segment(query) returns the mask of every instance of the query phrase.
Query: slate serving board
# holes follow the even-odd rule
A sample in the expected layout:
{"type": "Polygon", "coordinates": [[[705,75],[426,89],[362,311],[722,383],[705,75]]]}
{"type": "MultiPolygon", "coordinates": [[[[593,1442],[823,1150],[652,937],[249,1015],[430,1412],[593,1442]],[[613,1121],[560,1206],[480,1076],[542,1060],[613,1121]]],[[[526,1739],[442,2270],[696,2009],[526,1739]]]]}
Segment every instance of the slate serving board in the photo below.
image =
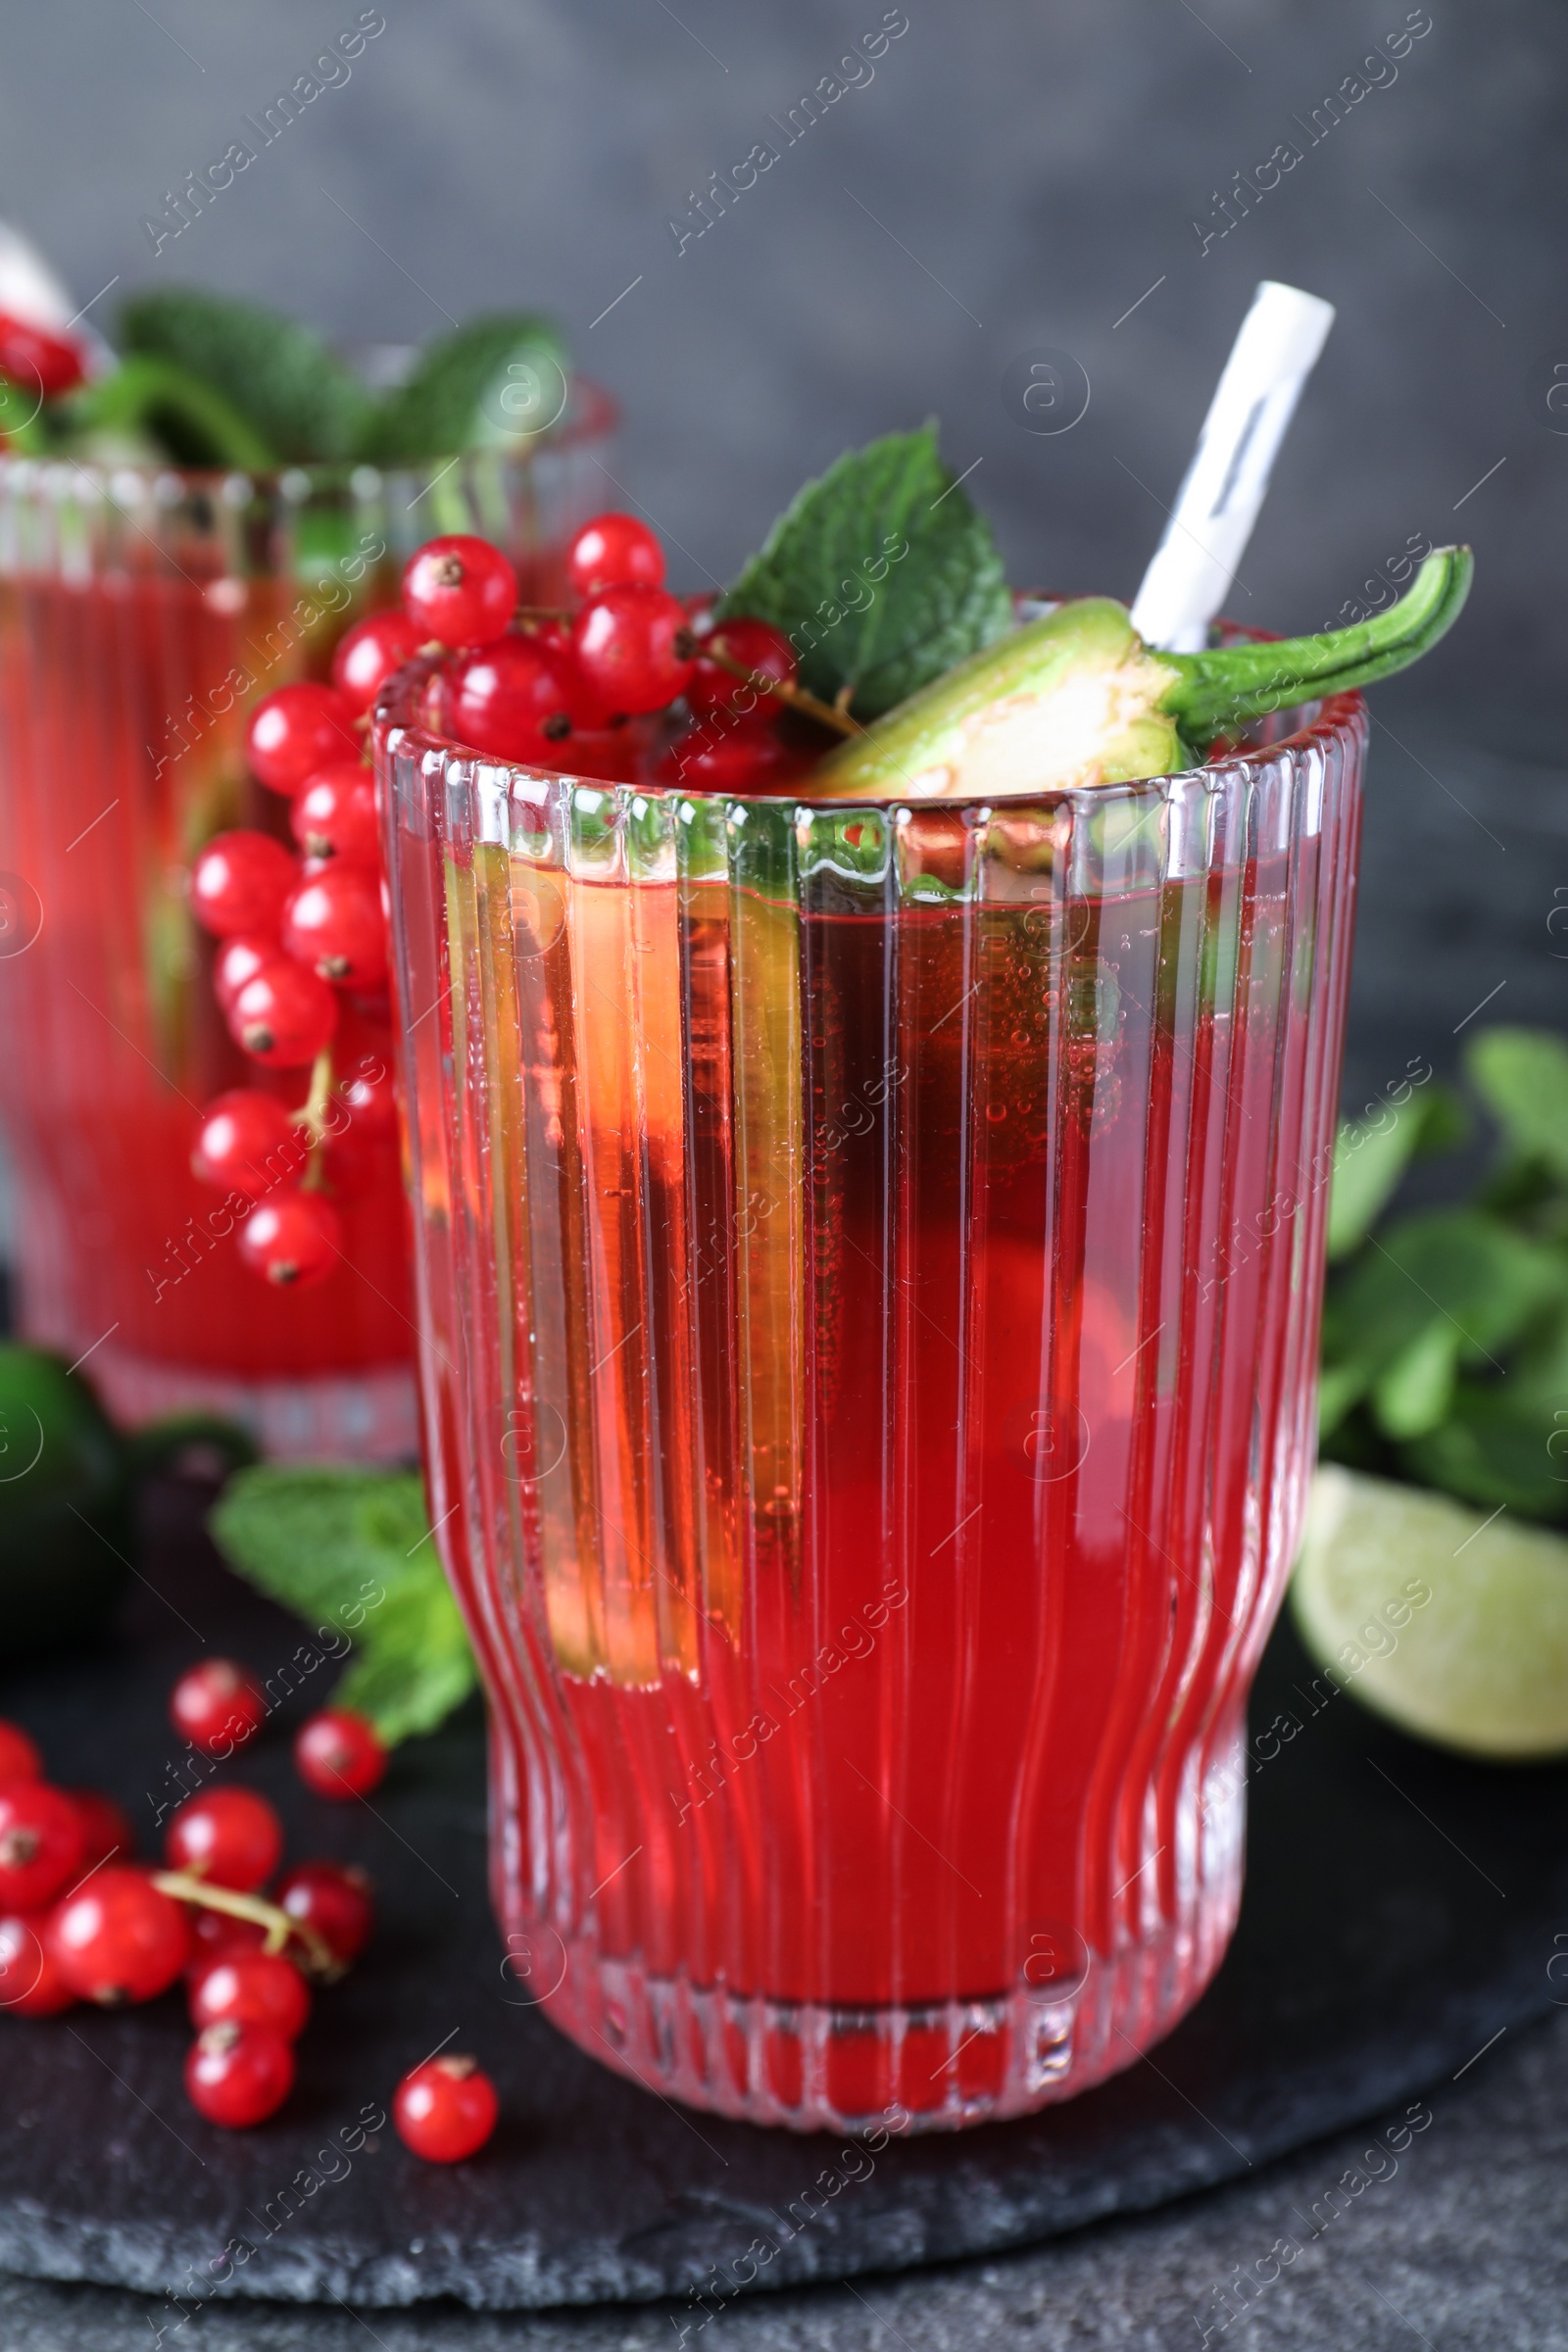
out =
{"type": "MultiPolygon", "coordinates": [[[[291,1856],[327,1852],[366,1863],[380,1888],[378,1938],[345,1984],[321,1994],[300,2048],[300,2084],[277,2119],[249,2133],[222,2133],[194,2115],[178,2084],[188,2027],[175,1997],[119,2016],[75,2010],[55,2021],[0,2020],[0,2270],[146,2290],[155,2336],[215,2294],[396,2306],[443,2296],[487,2309],[687,2296],[694,2324],[734,2292],[900,2268],[1018,2245],[1234,2178],[1317,2135],[1397,2108],[1462,2068],[1494,2034],[1568,1996],[1553,1936],[1568,1929],[1568,1771],[1468,1765],[1401,1740],[1342,1695],[1313,1705],[1307,1662],[1283,1624],[1266,1656],[1254,1706],[1249,1876],[1239,1934],[1215,1984],[1179,2030],[1119,2079],[1033,2119],[842,2155],[836,2140],[761,2131],[678,2109],[605,2071],[557,2034],[506,1973],[485,1899],[482,1734],[476,1711],[401,1752],[371,1810],[315,1801],[295,1781],[280,1721],[239,1771],[284,1810],[291,1856]],[[479,2055],[502,2090],[503,2125],[481,2157],[455,2169],[419,2165],[377,2121],[401,2073],[447,2039],[479,2055]]],[[[102,1785],[128,1806],[152,1851],[152,1806],[180,1748],[163,1714],[172,1679],[208,1644],[269,1674],[295,1650],[300,1629],[222,1572],[199,1533],[198,1495],[171,1486],[156,1500],[146,1570],[116,1642],[0,1681],[0,1708],[35,1731],[57,1779],[102,1785]]]]}

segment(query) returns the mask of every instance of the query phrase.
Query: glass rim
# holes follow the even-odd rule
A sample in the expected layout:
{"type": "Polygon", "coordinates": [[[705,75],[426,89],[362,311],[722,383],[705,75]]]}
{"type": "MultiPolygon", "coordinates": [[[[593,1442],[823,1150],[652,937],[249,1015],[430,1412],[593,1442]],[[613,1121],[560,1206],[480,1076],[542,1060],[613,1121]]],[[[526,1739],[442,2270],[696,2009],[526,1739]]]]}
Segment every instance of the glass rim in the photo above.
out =
{"type": "MultiPolygon", "coordinates": [[[[1348,752],[1366,731],[1366,705],[1361,691],[1351,688],[1294,708],[1306,715],[1287,733],[1266,744],[1243,745],[1220,760],[1152,776],[1102,783],[1042,786],[1038,792],[919,797],[826,795],[788,788],[757,793],[643,780],[609,779],[499,757],[430,730],[413,709],[444,656],[420,654],[391,675],[370,711],[374,745],[384,756],[413,751],[422,763],[435,754],[443,776],[456,764],[494,777],[503,774],[550,789],[566,788],[604,795],[640,795],[645,801],[740,809],[793,808],[805,814],[841,814],[852,809],[958,814],[987,820],[1012,811],[1118,796],[1167,797],[1170,786],[1211,780],[1215,787],[1267,768],[1285,755],[1297,761],[1312,750],[1348,752]]],[[[1220,622],[1231,638],[1267,642],[1269,633],[1220,622]]]]}
{"type": "Polygon", "coordinates": [[[24,487],[36,476],[57,467],[66,469],[110,501],[115,479],[131,476],[150,485],[176,480],[186,495],[218,495],[224,484],[247,481],[258,496],[276,496],[286,504],[305,504],[313,495],[353,489],[355,475],[368,470],[382,480],[427,474],[486,461],[525,466],[544,454],[565,453],[588,442],[608,439],[621,423],[621,407],[615,396],[588,376],[572,375],[569,384],[582,400],[582,412],[561,426],[549,426],[519,448],[498,443],[415,462],[383,464],[369,459],[301,462],[265,468],[234,465],[183,466],[173,461],[83,460],[61,453],[0,450],[0,492],[9,486],[24,487]]]}

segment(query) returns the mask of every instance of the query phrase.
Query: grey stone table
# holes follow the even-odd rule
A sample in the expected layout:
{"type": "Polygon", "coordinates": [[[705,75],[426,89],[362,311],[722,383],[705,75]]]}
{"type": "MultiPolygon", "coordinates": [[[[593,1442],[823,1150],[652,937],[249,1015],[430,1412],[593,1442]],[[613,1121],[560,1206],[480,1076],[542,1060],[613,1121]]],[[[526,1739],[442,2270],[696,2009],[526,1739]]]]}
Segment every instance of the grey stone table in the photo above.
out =
{"type": "MultiPolygon", "coordinates": [[[[1568,2008],[1561,2019],[1505,2033],[1429,2089],[1430,2125],[1394,2158],[1372,2129],[1319,2143],[1230,2187],[1018,2255],[741,2301],[712,2321],[714,2347],[931,2352],[998,2344],[1096,2347],[1332,2346],[1339,2352],[1421,2342],[1447,2352],[1506,2346],[1568,2352],[1568,2008]]],[[[1516,713],[1440,716],[1403,685],[1379,702],[1346,1100],[1352,1105],[1417,1054],[1451,1071],[1471,1025],[1499,1018],[1564,1026],[1568,921],[1552,924],[1553,908],[1568,905],[1568,774],[1557,746],[1516,713]]],[[[697,2341],[690,2304],[490,2317],[435,2307],[403,2312],[209,2303],[189,2323],[188,2342],[209,2352],[339,2352],[376,2342],[387,2352],[491,2352],[510,2345],[598,2351],[697,2341]]],[[[124,2352],[155,2340],[149,2302],[120,2290],[0,2279],[0,2352],[124,2352]]]]}

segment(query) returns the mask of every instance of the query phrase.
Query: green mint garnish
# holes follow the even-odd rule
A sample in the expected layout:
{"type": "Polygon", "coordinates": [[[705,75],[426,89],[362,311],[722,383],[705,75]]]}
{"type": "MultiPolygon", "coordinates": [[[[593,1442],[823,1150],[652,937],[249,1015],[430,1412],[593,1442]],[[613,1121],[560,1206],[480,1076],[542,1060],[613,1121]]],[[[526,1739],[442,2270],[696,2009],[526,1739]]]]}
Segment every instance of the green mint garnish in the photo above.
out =
{"type": "Polygon", "coordinates": [[[424,349],[406,382],[390,391],[367,420],[360,447],[363,457],[383,464],[413,464],[477,447],[526,448],[528,439],[558,421],[566,392],[566,355],[559,334],[549,321],[532,313],[479,317],[424,349]]]}
{"type": "Polygon", "coordinates": [[[868,722],[1004,633],[1012,621],[1005,574],[989,527],[938,455],[936,428],[929,424],[911,433],[892,434],[839,459],[820,479],[805,486],[718,605],[720,617],[754,614],[788,634],[801,659],[801,684],[826,702],[850,689],[849,710],[868,722]]]}
{"type": "MultiPolygon", "coordinates": [[[[119,319],[122,350],[171,362],[220,395],[281,463],[341,462],[354,456],[370,408],[370,397],[352,370],[309,327],[263,307],[196,289],[171,289],[138,293],[124,304],[119,319]]],[[[176,441],[171,440],[172,455],[182,455],[176,441]]]]}
{"type": "Polygon", "coordinates": [[[340,1629],[355,1642],[354,1658],[332,1693],[332,1703],[366,1713],[389,1744],[433,1729],[473,1690],[476,1678],[470,1649],[429,1532],[420,1480],[413,1474],[263,1465],[240,1473],[229,1484],[210,1519],[211,1533],[231,1568],[316,1628],[340,1629]]]}
{"type": "Polygon", "coordinates": [[[1465,1054],[1465,1076],[1499,1132],[1499,1154],[1467,1204],[1383,1217],[1412,1158],[1464,1142],[1470,1125],[1457,1099],[1434,1082],[1399,1080],[1381,1106],[1340,1130],[1329,1223],[1331,1273],[1324,1314],[1320,1426],[1325,1455],[1355,1468],[1440,1488],[1488,1510],[1504,1506],[1533,1519],[1568,1522],[1568,1435],[1558,1415],[1568,1391],[1568,1044],[1554,1033],[1501,1028],[1478,1033],[1465,1054]]]}

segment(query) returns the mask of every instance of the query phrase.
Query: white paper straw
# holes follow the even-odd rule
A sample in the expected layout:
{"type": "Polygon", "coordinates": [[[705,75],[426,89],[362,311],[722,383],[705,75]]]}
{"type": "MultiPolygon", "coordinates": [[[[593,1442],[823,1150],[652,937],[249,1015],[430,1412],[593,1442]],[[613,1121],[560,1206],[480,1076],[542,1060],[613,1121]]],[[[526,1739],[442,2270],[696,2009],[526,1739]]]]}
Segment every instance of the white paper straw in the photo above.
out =
{"type": "Polygon", "coordinates": [[[1223,607],[1267,490],[1272,464],[1305,382],[1335,318],[1332,304],[1278,281],[1262,281],[1231,351],[1169,521],[1131,609],[1132,621],[1147,644],[1172,651],[1194,652],[1205,645],[1207,625],[1223,607]]]}

